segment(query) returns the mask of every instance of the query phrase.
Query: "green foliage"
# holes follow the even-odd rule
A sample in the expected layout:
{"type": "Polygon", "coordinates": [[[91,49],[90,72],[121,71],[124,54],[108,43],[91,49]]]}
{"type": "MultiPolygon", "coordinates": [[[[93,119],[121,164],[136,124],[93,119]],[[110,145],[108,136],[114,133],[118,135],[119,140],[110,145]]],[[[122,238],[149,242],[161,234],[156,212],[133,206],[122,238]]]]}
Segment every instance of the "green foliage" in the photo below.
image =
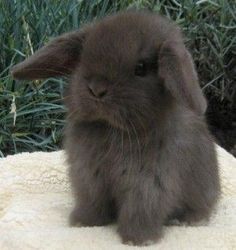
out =
{"type": "Polygon", "coordinates": [[[70,30],[79,28],[80,25],[113,12],[133,7],[140,8],[146,8],[160,12],[174,20],[182,27],[186,36],[186,44],[191,49],[200,77],[204,93],[226,100],[232,104],[235,97],[235,81],[236,63],[235,59],[236,49],[236,0],[200,0],[196,1],[184,0],[161,0],[157,1],[139,0],[92,0],[61,0],[0,0],[0,156],[19,152],[39,150],[48,151],[58,149],[61,145],[61,141],[64,122],[65,109],[62,103],[65,80],[57,79],[51,79],[43,81],[24,82],[14,81],[9,73],[11,66],[21,61],[47,42],[49,38],[70,30]],[[15,98],[16,110],[16,123],[14,127],[14,113],[10,113],[13,97],[15,98]]]}

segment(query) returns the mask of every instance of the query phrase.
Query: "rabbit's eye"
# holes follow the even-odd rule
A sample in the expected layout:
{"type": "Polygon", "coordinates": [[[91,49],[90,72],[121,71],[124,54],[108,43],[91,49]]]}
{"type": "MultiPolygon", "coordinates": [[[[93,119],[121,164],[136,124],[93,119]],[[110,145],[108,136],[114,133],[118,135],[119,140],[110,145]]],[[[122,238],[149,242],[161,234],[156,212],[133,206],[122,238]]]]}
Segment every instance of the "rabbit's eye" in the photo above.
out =
{"type": "Polygon", "coordinates": [[[147,72],[147,66],[145,62],[138,62],[135,67],[135,75],[138,76],[142,77],[146,76],[147,72]]]}

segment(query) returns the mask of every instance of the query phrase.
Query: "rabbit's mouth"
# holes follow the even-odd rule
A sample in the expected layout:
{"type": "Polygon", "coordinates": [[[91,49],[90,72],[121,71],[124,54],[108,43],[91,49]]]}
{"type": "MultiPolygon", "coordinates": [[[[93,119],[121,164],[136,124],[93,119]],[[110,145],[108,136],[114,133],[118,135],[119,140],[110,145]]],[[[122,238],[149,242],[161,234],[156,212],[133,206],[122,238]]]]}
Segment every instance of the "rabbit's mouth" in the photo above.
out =
{"type": "Polygon", "coordinates": [[[94,118],[99,120],[103,120],[108,123],[112,126],[116,128],[124,130],[126,126],[125,127],[124,117],[123,117],[119,106],[115,105],[112,103],[107,103],[104,101],[98,101],[100,102],[96,102],[96,114],[94,118]]]}
{"type": "Polygon", "coordinates": [[[71,121],[93,122],[102,121],[106,122],[109,126],[112,126],[121,129],[125,129],[124,122],[122,115],[120,113],[120,109],[117,105],[113,105],[113,103],[107,102],[103,100],[97,100],[93,98],[86,98],[82,97],[84,98],[79,98],[74,101],[73,103],[69,102],[66,102],[66,103],[68,110],[67,119],[71,121]]]}
{"type": "Polygon", "coordinates": [[[88,97],[87,95],[86,99],[83,95],[83,97],[74,99],[74,102],[66,102],[68,108],[68,112],[67,119],[77,121],[90,122],[105,121],[108,125],[118,129],[127,131],[133,129],[141,132],[139,133],[145,132],[150,129],[151,124],[153,119],[155,115],[150,110],[148,111],[133,101],[132,102],[132,98],[129,98],[129,102],[123,100],[123,99],[113,96],[112,96],[98,100],[96,98],[88,97]]]}
{"type": "Polygon", "coordinates": [[[89,113],[91,121],[97,121],[101,120],[105,122],[114,128],[126,131],[135,130],[135,132],[140,133],[147,132],[152,124],[152,119],[145,114],[141,114],[142,112],[143,111],[139,111],[139,112],[132,107],[119,104],[114,102],[99,101],[93,103],[93,111],[89,113]]]}

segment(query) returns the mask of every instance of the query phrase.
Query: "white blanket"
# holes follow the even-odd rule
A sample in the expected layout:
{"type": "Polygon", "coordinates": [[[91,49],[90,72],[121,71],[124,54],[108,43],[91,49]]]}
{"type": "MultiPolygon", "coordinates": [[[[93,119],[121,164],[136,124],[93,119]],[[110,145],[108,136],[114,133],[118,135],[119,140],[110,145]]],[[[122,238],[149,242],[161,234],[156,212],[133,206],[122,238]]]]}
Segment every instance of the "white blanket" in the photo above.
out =
{"type": "MultiPolygon", "coordinates": [[[[116,231],[117,226],[113,225],[101,227],[81,227],[73,228],[68,226],[68,216],[73,206],[73,199],[71,194],[67,176],[67,165],[65,162],[65,155],[63,151],[48,153],[39,152],[33,153],[25,153],[0,159],[0,250],[53,249],[77,250],[102,249],[137,249],[137,247],[123,245],[116,231]]],[[[222,186],[222,196],[218,205],[209,223],[196,226],[173,226],[165,227],[165,232],[164,236],[159,243],[146,247],[142,247],[142,249],[162,249],[166,250],[171,249],[191,250],[214,249],[236,249],[236,159],[221,148],[217,146],[218,157],[220,165],[220,169],[222,186]]]]}

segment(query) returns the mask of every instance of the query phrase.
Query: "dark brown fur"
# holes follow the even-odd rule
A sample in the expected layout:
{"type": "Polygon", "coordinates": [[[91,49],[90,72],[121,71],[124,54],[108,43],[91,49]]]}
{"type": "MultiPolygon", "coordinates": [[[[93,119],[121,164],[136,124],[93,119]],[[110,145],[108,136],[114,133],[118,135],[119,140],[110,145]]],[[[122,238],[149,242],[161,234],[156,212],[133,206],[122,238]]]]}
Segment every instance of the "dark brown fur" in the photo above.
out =
{"type": "Polygon", "coordinates": [[[155,14],[133,11],[110,16],[99,22],[90,25],[81,30],[66,34],[54,40],[31,57],[13,69],[13,75],[20,79],[36,79],[67,74],[71,74],[71,81],[67,94],[66,101],[68,112],[65,143],[70,169],[69,173],[76,202],[75,210],[71,213],[70,221],[73,226],[78,222],[90,226],[106,224],[118,220],[118,229],[123,241],[139,245],[158,240],[161,236],[163,224],[172,218],[191,223],[209,217],[219,195],[220,188],[216,156],[213,142],[205,124],[204,115],[206,103],[200,89],[191,57],[183,43],[181,34],[178,28],[166,19],[155,14]],[[144,61],[146,66],[144,76],[135,74],[139,60],[144,61]]]}

